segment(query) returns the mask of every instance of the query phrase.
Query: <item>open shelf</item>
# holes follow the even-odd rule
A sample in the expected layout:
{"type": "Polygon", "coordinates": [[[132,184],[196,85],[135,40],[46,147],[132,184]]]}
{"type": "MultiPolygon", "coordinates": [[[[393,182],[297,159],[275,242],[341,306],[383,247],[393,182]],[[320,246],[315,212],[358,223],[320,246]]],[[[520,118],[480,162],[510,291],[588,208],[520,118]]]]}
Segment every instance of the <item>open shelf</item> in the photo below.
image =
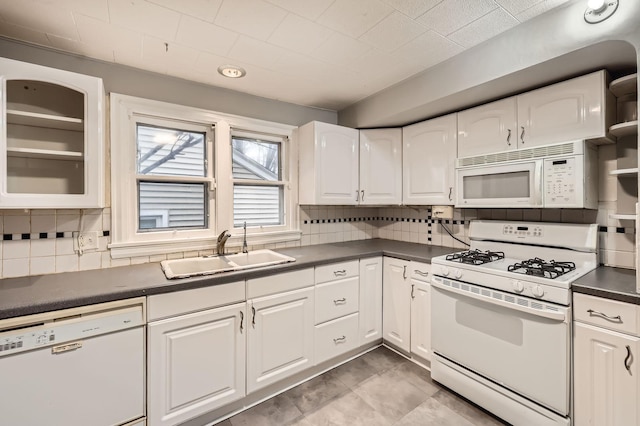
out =
{"type": "Polygon", "coordinates": [[[617,79],[610,83],[610,90],[616,97],[620,97],[628,94],[637,93],[637,72],[617,79]]]}
{"type": "Polygon", "coordinates": [[[625,220],[636,220],[636,215],[632,214],[611,214],[608,216],[612,219],[625,220]]]}
{"type": "Polygon", "coordinates": [[[619,169],[610,171],[609,174],[613,176],[617,176],[621,177],[628,176],[637,176],[639,171],[639,168],[628,168],[626,169],[619,169]]]}
{"type": "Polygon", "coordinates": [[[637,120],[616,124],[610,127],[609,132],[617,137],[622,137],[637,134],[638,128],[638,121],[637,120]]]}
{"type": "Polygon", "coordinates": [[[12,157],[33,158],[43,159],[70,160],[77,161],[83,159],[83,152],[49,150],[39,149],[7,147],[7,155],[12,157]]]}
{"type": "Polygon", "coordinates": [[[7,120],[9,124],[14,124],[57,129],[77,131],[84,131],[84,124],[82,119],[78,118],[68,117],[17,110],[9,109],[11,110],[7,110],[7,120]]]}

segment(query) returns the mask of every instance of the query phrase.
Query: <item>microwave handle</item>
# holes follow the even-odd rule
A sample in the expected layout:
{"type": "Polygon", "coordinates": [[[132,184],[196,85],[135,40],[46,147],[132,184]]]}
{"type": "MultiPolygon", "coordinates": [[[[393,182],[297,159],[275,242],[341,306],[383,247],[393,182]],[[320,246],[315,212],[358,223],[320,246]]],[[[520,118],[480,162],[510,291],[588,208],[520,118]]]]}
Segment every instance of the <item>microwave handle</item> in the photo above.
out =
{"type": "Polygon", "coordinates": [[[534,195],[534,201],[535,207],[543,207],[544,203],[544,197],[543,193],[544,189],[544,179],[543,172],[544,160],[536,160],[534,170],[534,183],[533,187],[534,195]]]}

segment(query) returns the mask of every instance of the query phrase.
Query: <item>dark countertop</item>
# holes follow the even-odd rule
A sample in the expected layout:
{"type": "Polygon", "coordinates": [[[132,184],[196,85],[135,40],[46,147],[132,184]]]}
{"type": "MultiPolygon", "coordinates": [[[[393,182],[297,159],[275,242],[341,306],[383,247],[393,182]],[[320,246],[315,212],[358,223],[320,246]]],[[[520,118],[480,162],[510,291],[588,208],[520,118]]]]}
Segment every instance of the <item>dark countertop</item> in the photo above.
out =
{"type": "Polygon", "coordinates": [[[576,293],[581,293],[605,298],[640,305],[640,294],[636,293],[636,271],[627,269],[602,266],[575,281],[572,285],[572,290],[576,293]]]}
{"type": "Polygon", "coordinates": [[[209,286],[253,278],[335,262],[382,255],[430,263],[431,258],[460,250],[453,248],[379,239],[372,239],[274,250],[295,258],[296,262],[264,268],[190,278],[170,280],[166,279],[159,263],[153,263],[95,270],[5,279],[0,279],[0,319],[8,318],[129,298],[209,286]]]}

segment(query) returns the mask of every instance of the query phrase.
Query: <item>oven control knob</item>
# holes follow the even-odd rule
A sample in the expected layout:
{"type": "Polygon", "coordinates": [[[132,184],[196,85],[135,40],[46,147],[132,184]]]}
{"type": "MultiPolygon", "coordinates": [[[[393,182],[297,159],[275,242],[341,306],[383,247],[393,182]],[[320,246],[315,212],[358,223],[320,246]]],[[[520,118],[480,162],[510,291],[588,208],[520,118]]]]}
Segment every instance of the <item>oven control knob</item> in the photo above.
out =
{"type": "Polygon", "coordinates": [[[444,276],[448,276],[449,274],[449,269],[446,267],[441,267],[441,274],[444,276]]]}
{"type": "Polygon", "coordinates": [[[532,288],[532,292],[534,296],[539,298],[543,296],[544,294],[545,293],[543,288],[538,285],[537,285],[532,288]]]}
{"type": "Polygon", "coordinates": [[[460,270],[455,270],[454,275],[454,276],[456,279],[460,279],[462,276],[462,271],[460,270]]]}
{"type": "Polygon", "coordinates": [[[524,285],[522,282],[515,280],[512,283],[514,291],[515,291],[518,293],[520,293],[524,291],[524,285]]]}

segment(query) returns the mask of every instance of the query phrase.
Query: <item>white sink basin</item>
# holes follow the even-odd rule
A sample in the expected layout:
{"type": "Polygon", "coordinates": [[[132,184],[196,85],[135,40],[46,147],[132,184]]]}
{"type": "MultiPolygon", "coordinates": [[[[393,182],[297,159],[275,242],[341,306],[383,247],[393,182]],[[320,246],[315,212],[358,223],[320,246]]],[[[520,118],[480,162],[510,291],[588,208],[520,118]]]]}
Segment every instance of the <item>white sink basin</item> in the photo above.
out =
{"type": "Polygon", "coordinates": [[[214,274],[218,273],[262,267],[295,261],[294,258],[271,251],[271,250],[264,249],[243,253],[228,255],[167,260],[161,261],[161,266],[165,274],[168,279],[185,278],[193,276],[214,274]]]}

